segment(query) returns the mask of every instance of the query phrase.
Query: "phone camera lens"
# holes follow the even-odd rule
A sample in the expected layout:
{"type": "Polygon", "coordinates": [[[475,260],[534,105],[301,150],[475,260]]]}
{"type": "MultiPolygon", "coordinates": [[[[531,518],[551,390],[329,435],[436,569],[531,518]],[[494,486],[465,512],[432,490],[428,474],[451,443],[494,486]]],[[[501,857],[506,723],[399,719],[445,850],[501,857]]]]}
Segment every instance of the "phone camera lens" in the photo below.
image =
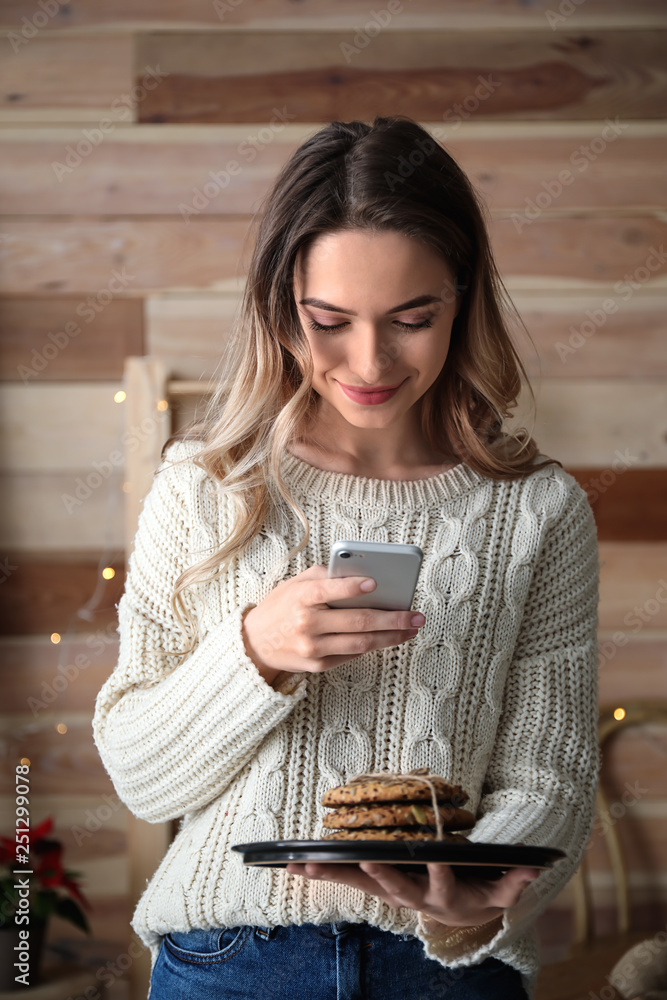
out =
{"type": "Polygon", "coordinates": [[[340,558],[350,558],[350,553],[346,551],[341,551],[339,554],[340,558]]]}

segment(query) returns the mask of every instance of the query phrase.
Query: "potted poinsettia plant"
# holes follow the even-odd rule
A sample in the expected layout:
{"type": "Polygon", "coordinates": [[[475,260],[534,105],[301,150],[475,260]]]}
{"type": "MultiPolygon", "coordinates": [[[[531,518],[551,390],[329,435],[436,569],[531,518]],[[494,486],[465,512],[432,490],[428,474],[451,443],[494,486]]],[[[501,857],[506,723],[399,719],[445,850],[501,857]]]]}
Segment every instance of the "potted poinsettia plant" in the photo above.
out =
{"type": "Polygon", "coordinates": [[[9,989],[14,986],[15,976],[16,943],[20,927],[30,931],[30,983],[34,983],[47,922],[53,913],[90,934],[90,928],[85,911],[92,909],[79,887],[82,873],[63,867],[63,843],[50,836],[53,828],[53,818],[49,817],[29,830],[28,861],[26,865],[24,852],[15,840],[0,835],[0,989],[9,989]],[[27,887],[27,891],[21,891],[19,886],[27,887]],[[27,908],[28,921],[24,920],[27,908]]]}

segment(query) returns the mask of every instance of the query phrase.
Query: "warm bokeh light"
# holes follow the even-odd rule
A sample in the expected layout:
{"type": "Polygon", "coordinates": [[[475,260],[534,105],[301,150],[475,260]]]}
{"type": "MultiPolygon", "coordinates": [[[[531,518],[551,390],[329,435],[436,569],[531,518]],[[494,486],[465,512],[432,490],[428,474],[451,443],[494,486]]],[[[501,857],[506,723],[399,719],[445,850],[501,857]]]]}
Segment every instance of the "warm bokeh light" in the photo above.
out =
{"type": "Polygon", "coordinates": [[[126,393],[124,390],[120,390],[115,393],[114,398],[114,402],[121,402],[125,401],[126,397],[126,393]]]}
{"type": "Polygon", "coordinates": [[[620,721],[624,718],[626,714],[625,709],[621,708],[616,708],[613,713],[615,720],[620,721]]]}
{"type": "Polygon", "coordinates": [[[52,633],[50,637],[50,641],[54,644],[56,644],[60,643],[61,639],[61,635],[59,633],[55,632],[53,633],[52,633]]]}
{"type": "Polygon", "coordinates": [[[169,405],[168,401],[164,399],[159,401],[158,400],[157,407],[158,411],[165,411],[168,409],[169,405]]]}
{"type": "Polygon", "coordinates": [[[31,763],[29,758],[25,757],[21,758],[20,763],[23,766],[30,766],[31,763]]]}
{"type": "Polygon", "coordinates": [[[113,578],[115,575],[115,570],[111,567],[105,567],[102,572],[103,578],[108,580],[113,578]]]}
{"type": "Polygon", "coordinates": [[[58,733],[63,734],[67,733],[67,725],[63,723],[59,723],[56,725],[56,729],[58,733]]]}

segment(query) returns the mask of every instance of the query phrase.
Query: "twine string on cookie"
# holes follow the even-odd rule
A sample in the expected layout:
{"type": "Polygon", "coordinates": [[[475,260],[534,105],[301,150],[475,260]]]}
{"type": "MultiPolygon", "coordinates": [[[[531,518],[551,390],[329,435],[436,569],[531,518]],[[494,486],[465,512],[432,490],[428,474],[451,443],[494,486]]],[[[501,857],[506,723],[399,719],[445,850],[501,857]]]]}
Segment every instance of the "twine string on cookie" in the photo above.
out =
{"type": "Polygon", "coordinates": [[[441,817],[438,806],[436,789],[434,781],[427,776],[428,768],[424,767],[401,773],[384,772],[359,774],[349,779],[347,785],[359,784],[369,779],[377,779],[379,784],[393,784],[408,777],[412,780],[420,781],[427,785],[430,790],[435,819],[438,841],[444,840],[441,817]]]}

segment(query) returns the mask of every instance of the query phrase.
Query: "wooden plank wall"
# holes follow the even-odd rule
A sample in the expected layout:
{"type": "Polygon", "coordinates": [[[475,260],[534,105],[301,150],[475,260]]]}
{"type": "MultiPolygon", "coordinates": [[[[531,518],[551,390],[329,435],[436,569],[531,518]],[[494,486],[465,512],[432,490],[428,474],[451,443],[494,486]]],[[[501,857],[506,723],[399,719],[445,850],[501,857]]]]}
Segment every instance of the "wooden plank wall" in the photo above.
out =
{"type": "MultiPolygon", "coordinates": [[[[1,542],[3,718],[6,728],[2,807],[10,805],[7,780],[18,756],[32,759],[34,819],[52,812],[95,905],[93,955],[122,954],[128,942],[126,808],[118,804],[92,742],[90,722],[95,694],[115,663],[115,604],[122,593],[124,466],[117,454],[136,446],[143,428],[123,429],[122,377],[124,357],[149,353],[166,361],[174,377],[207,378],[215,366],[243,285],[248,222],[281,165],[303,139],[327,121],[405,112],[431,130],[467,170],[488,204],[496,259],[535,344],[517,338],[539,400],[534,434],[542,450],[560,459],[588,490],[598,525],[602,563],[600,700],[605,704],[665,695],[667,671],[667,217],[665,209],[667,11],[661,0],[588,0],[582,5],[556,0],[413,0],[369,8],[350,0],[327,6],[323,0],[221,0],[42,3],[12,0],[0,12],[5,56],[0,67],[0,142],[6,168],[0,179],[0,293],[3,433],[0,472],[6,490],[1,542]],[[209,183],[235,159],[244,165],[228,182],[209,183]],[[58,680],[79,654],[81,665],[73,681],[58,680]],[[473,96],[480,78],[492,81],[483,100],[473,96]]],[[[667,918],[665,734],[649,731],[624,733],[607,756],[618,800],[626,803],[624,833],[638,920],[648,927],[667,918]],[[633,801],[624,786],[643,789],[633,801]]],[[[556,956],[569,934],[567,890],[539,922],[546,956],[556,956]]],[[[590,852],[600,921],[611,920],[611,886],[605,854],[596,842],[590,852]]],[[[52,939],[78,947],[79,936],[57,923],[52,939]]]]}

